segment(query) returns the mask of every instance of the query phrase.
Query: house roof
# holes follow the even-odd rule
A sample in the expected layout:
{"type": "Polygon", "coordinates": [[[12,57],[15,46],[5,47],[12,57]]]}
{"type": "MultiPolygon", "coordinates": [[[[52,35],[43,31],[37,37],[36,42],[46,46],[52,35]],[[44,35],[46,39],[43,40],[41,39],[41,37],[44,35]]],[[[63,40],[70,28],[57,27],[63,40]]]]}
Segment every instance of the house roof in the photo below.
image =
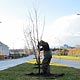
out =
{"type": "Polygon", "coordinates": [[[5,46],[9,48],[8,46],[0,41],[0,46],[5,46]]]}

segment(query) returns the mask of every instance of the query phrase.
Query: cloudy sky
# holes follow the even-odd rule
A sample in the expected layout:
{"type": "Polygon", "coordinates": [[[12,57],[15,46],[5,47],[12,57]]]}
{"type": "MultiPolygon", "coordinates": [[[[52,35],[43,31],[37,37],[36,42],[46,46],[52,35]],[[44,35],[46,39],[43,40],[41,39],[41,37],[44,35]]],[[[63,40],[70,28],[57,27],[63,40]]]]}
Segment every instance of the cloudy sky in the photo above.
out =
{"type": "Polygon", "coordinates": [[[30,12],[32,13],[34,6],[37,9],[40,17],[44,17],[45,15],[45,27],[44,31],[43,40],[47,41],[48,43],[49,41],[50,47],[64,45],[62,44],[67,44],[72,46],[76,45],[80,45],[79,40],[80,42],[80,15],[75,15],[80,13],[80,1],[78,0],[0,0],[0,21],[3,23],[0,23],[0,41],[7,45],[11,48],[24,48],[25,45],[24,38],[23,30],[23,26],[26,25],[26,20],[28,20],[28,13],[30,12]]]}

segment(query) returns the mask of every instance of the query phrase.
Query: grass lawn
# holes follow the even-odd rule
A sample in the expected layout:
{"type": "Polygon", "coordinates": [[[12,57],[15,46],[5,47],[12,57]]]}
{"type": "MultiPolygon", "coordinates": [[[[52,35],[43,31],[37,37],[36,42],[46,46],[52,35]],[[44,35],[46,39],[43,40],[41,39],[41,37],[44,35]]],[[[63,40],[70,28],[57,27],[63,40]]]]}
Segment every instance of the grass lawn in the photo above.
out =
{"type": "Polygon", "coordinates": [[[36,65],[34,65],[35,61],[31,60],[32,61],[29,61],[20,65],[14,67],[1,71],[0,72],[0,80],[80,80],[80,69],[70,68],[72,67],[67,67],[67,66],[55,63],[52,63],[51,61],[51,73],[56,74],[64,73],[65,75],[62,77],[57,77],[59,78],[55,77],[55,79],[52,79],[40,76],[41,77],[37,76],[33,76],[25,75],[32,72],[36,73],[39,71],[35,69],[32,68],[36,65]]]}
{"type": "Polygon", "coordinates": [[[71,56],[61,56],[53,55],[53,58],[64,59],[72,60],[76,60],[80,61],[80,55],[79,57],[71,56]]]}

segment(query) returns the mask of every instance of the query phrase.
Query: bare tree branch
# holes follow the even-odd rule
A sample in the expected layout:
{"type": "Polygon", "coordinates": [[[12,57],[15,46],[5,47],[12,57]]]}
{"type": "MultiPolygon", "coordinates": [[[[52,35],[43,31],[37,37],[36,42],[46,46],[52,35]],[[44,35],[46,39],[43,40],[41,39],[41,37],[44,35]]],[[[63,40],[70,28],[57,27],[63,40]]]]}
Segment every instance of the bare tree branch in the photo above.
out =
{"type": "Polygon", "coordinates": [[[34,9],[35,13],[36,23],[36,29],[37,41],[39,41],[38,32],[38,21],[37,16],[38,18],[36,9],[34,9]]]}
{"type": "Polygon", "coordinates": [[[42,39],[44,30],[45,24],[45,18],[44,16],[43,26],[42,33],[40,39],[41,41],[42,39]]]}
{"type": "Polygon", "coordinates": [[[29,18],[27,28],[24,32],[24,37],[25,35],[26,42],[29,48],[31,45],[36,59],[37,64],[38,63],[40,63],[40,56],[40,52],[37,46],[39,42],[42,38],[44,30],[45,22],[45,17],[44,20],[42,27],[43,27],[41,32],[41,36],[39,36],[39,26],[41,28],[39,24],[39,20],[37,11],[34,7],[34,14],[31,14],[29,11],[29,18]],[[39,56],[39,57],[37,56],[38,54],[39,56]]]}

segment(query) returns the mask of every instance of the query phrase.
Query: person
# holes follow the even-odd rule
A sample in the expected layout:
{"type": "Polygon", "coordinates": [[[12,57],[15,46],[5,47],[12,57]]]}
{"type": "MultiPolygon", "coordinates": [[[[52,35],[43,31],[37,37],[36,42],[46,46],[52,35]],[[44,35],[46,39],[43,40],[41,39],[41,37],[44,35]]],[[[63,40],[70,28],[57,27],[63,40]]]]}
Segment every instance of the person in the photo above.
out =
{"type": "Polygon", "coordinates": [[[44,50],[44,57],[42,63],[42,68],[43,74],[50,74],[50,63],[52,56],[49,45],[48,43],[42,40],[41,40],[38,45],[40,46],[40,51],[44,50]]]}

